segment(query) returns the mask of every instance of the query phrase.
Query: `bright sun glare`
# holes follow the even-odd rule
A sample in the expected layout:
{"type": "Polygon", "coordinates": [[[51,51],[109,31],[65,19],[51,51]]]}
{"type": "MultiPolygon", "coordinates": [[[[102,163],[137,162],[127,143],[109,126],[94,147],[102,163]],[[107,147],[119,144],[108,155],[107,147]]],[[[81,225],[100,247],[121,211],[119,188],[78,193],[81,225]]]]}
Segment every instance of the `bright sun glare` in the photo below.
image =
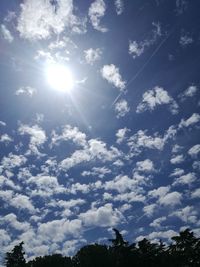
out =
{"type": "Polygon", "coordinates": [[[52,64],[48,66],[46,70],[46,74],[47,80],[50,86],[56,90],[59,91],[68,92],[73,88],[74,82],[73,76],[71,72],[66,66],[59,64],[52,64]]]}

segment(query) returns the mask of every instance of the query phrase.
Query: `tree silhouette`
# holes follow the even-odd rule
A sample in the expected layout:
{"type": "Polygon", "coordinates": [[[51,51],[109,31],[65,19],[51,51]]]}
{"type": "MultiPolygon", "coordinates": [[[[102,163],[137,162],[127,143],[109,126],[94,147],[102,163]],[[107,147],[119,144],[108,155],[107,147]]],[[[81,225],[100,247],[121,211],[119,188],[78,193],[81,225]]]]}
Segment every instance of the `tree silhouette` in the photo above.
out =
{"type": "Polygon", "coordinates": [[[22,267],[26,266],[26,262],[24,256],[25,252],[23,250],[23,242],[19,243],[21,244],[15,246],[11,252],[7,252],[5,258],[5,263],[6,267],[22,267]]]}
{"type": "Polygon", "coordinates": [[[14,247],[12,251],[6,253],[5,262],[5,267],[200,267],[200,239],[194,236],[194,233],[188,229],[181,231],[179,235],[172,237],[172,243],[169,245],[165,245],[161,240],[157,243],[154,243],[145,238],[136,244],[134,243],[130,244],[125,240],[117,229],[112,229],[115,233],[115,239],[110,239],[111,243],[111,246],[96,244],[87,245],[81,248],[72,258],[63,256],[60,254],[49,255],[41,257],[38,257],[26,263],[24,256],[23,246],[23,242],[14,247]]]}

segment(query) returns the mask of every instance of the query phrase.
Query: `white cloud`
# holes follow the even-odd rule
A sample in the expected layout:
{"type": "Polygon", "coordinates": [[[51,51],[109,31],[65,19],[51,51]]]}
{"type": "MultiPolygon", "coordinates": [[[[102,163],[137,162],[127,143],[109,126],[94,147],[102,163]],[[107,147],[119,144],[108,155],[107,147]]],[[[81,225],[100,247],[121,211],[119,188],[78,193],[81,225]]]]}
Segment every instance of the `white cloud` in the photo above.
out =
{"type": "Polygon", "coordinates": [[[188,223],[196,223],[197,219],[197,210],[196,212],[192,206],[186,206],[186,207],[173,212],[172,213],[170,216],[175,216],[181,219],[183,222],[188,223]]]}
{"type": "Polygon", "coordinates": [[[119,72],[119,68],[118,68],[113,64],[109,64],[111,65],[104,65],[102,69],[101,68],[101,73],[102,77],[108,81],[108,82],[112,84],[117,88],[121,90],[123,90],[125,87],[126,82],[124,81],[123,80],[119,72]]]}
{"type": "Polygon", "coordinates": [[[182,100],[180,101],[184,101],[186,98],[190,97],[193,97],[197,92],[198,91],[198,87],[194,85],[189,86],[183,93],[181,93],[178,97],[182,100]]]}
{"type": "Polygon", "coordinates": [[[146,135],[146,131],[140,130],[139,131],[128,139],[128,144],[132,152],[137,155],[137,154],[141,153],[143,147],[144,148],[155,149],[159,150],[163,150],[167,138],[163,137],[163,138],[156,133],[152,136],[146,135]]]}
{"type": "Polygon", "coordinates": [[[83,171],[81,175],[84,176],[91,176],[95,177],[104,178],[106,174],[112,173],[111,172],[111,170],[105,167],[93,167],[91,171],[83,171]]]}
{"type": "Polygon", "coordinates": [[[147,159],[146,160],[137,162],[136,165],[136,169],[141,172],[148,173],[154,172],[155,171],[153,162],[151,160],[147,159]]]}
{"type": "Polygon", "coordinates": [[[164,186],[160,187],[156,189],[149,191],[148,195],[152,197],[157,197],[161,198],[165,196],[169,191],[170,190],[170,186],[164,186]]]}
{"type": "Polygon", "coordinates": [[[55,193],[60,193],[65,192],[65,190],[58,182],[57,177],[49,176],[43,176],[37,175],[39,176],[34,176],[30,177],[27,181],[27,184],[31,184],[36,186],[36,190],[34,187],[31,191],[31,196],[38,195],[44,196],[48,195],[48,196],[55,193]]]}
{"type": "Polygon", "coordinates": [[[85,30],[85,21],[81,22],[78,18],[73,15],[73,0],[60,0],[57,4],[56,11],[54,6],[50,0],[45,1],[43,0],[26,0],[21,5],[21,12],[18,18],[18,22],[17,29],[19,32],[21,37],[32,40],[41,39],[45,39],[49,37],[53,33],[59,34],[64,31],[66,27],[72,28],[72,31],[79,33],[85,30]]]}
{"type": "Polygon", "coordinates": [[[87,142],[86,139],[87,138],[85,133],[82,133],[77,127],[73,127],[69,125],[65,125],[62,130],[62,131],[61,135],[58,135],[54,130],[52,133],[52,144],[58,144],[63,141],[67,141],[70,140],[77,145],[84,147],[85,147],[87,142]]]}
{"type": "Polygon", "coordinates": [[[150,34],[150,37],[147,39],[143,41],[138,42],[134,40],[135,41],[129,41],[129,53],[134,59],[140,56],[144,53],[145,49],[155,44],[160,36],[162,35],[161,32],[161,27],[159,22],[157,23],[153,22],[152,24],[153,28],[150,34]]]}
{"type": "Polygon", "coordinates": [[[155,204],[148,204],[150,205],[146,205],[143,209],[144,212],[147,217],[151,217],[154,213],[157,207],[157,205],[155,204]]]}
{"type": "Polygon", "coordinates": [[[195,182],[197,178],[196,177],[195,173],[190,173],[183,175],[178,178],[177,177],[173,183],[173,185],[189,185],[194,182],[195,182]]]}
{"type": "Polygon", "coordinates": [[[104,1],[102,0],[96,0],[90,5],[89,9],[88,14],[93,27],[97,30],[103,32],[107,32],[108,30],[107,28],[100,25],[100,21],[103,16],[105,15],[106,9],[106,5],[104,1]]]}
{"type": "Polygon", "coordinates": [[[191,194],[191,198],[200,198],[200,188],[198,188],[194,190],[191,194]]]}
{"type": "Polygon", "coordinates": [[[124,219],[122,214],[119,210],[115,209],[113,209],[113,205],[109,203],[105,204],[105,205],[98,208],[93,208],[85,212],[80,214],[79,217],[83,222],[84,225],[89,226],[108,227],[114,226],[123,221],[124,219]]]}
{"type": "Polygon", "coordinates": [[[174,170],[170,175],[171,177],[176,176],[180,176],[184,174],[184,170],[179,168],[175,168],[174,170]]]}
{"type": "Polygon", "coordinates": [[[137,106],[136,112],[139,113],[143,112],[147,110],[153,111],[156,107],[156,106],[163,105],[169,105],[169,108],[172,114],[177,114],[178,112],[178,106],[174,99],[169,95],[167,91],[160,87],[157,86],[152,89],[147,91],[143,94],[143,98],[141,103],[137,106]]]}
{"type": "Polygon", "coordinates": [[[7,134],[2,134],[4,135],[0,135],[0,142],[5,143],[9,143],[13,141],[13,139],[7,134]]]}
{"type": "Polygon", "coordinates": [[[171,164],[179,164],[183,162],[184,160],[184,156],[182,155],[175,155],[177,156],[173,156],[170,160],[171,164]]]}
{"type": "Polygon", "coordinates": [[[14,38],[11,33],[4,24],[1,24],[1,33],[4,39],[10,43],[12,43],[14,39],[14,38]]]}
{"type": "Polygon", "coordinates": [[[166,221],[166,217],[165,216],[158,218],[152,221],[154,222],[150,223],[150,226],[158,229],[161,228],[161,223],[165,221],[166,221]]]}
{"type": "Polygon", "coordinates": [[[102,51],[100,48],[95,49],[91,48],[89,49],[84,51],[85,57],[86,62],[91,65],[93,65],[94,62],[99,60],[101,59],[102,51]]]}
{"type": "Polygon", "coordinates": [[[107,150],[106,143],[96,139],[90,139],[87,146],[82,150],[77,150],[69,157],[61,161],[60,166],[61,169],[65,169],[66,170],[71,168],[78,164],[82,163],[83,162],[88,162],[94,160],[99,160],[103,162],[110,161],[112,161],[118,158],[121,154],[121,152],[116,148],[112,146],[110,147],[112,148],[108,149],[107,150]]]}
{"type": "Polygon", "coordinates": [[[35,208],[30,199],[28,199],[30,198],[24,195],[18,194],[10,200],[10,205],[11,205],[16,208],[19,209],[23,209],[27,210],[32,213],[35,212],[35,208]]]}
{"type": "Polygon", "coordinates": [[[200,149],[200,144],[197,144],[195,145],[189,149],[188,153],[190,156],[194,158],[197,157],[198,153],[199,155],[200,149]]]}
{"type": "Polygon", "coordinates": [[[189,118],[185,120],[183,119],[181,119],[181,122],[179,124],[179,128],[186,127],[188,127],[197,123],[200,121],[200,115],[197,113],[193,113],[189,118]]]}
{"type": "Polygon", "coordinates": [[[167,193],[166,195],[159,199],[159,203],[162,205],[167,206],[175,206],[181,204],[182,195],[179,192],[175,191],[173,192],[167,193]]]}
{"type": "Polygon", "coordinates": [[[138,57],[144,53],[145,47],[145,43],[143,42],[138,43],[137,41],[129,41],[129,54],[131,54],[135,60],[136,57],[138,57]]]}
{"type": "Polygon", "coordinates": [[[38,147],[39,147],[45,143],[47,139],[45,132],[42,128],[37,125],[30,126],[25,124],[21,124],[18,130],[21,136],[22,135],[30,135],[30,141],[29,146],[30,152],[39,156],[43,155],[38,151],[38,147]]]}
{"type": "Polygon", "coordinates": [[[17,89],[15,93],[17,96],[22,95],[23,95],[23,94],[28,96],[31,97],[38,92],[37,91],[35,88],[28,86],[24,87],[20,87],[18,90],[17,89]]]}
{"type": "Polygon", "coordinates": [[[124,99],[121,100],[117,102],[116,101],[115,107],[115,111],[117,114],[117,118],[123,117],[130,111],[130,107],[128,106],[128,102],[124,99]]]}
{"type": "Polygon", "coordinates": [[[18,221],[17,216],[15,214],[11,213],[8,214],[3,217],[0,217],[0,224],[6,224],[8,228],[8,226],[9,226],[15,229],[16,230],[21,231],[25,231],[29,230],[30,226],[30,224],[26,222],[22,222],[18,221]]]}
{"type": "Polygon", "coordinates": [[[143,239],[144,238],[150,239],[151,240],[155,242],[155,241],[158,242],[159,242],[159,240],[163,239],[163,238],[168,240],[169,242],[171,238],[172,237],[178,235],[176,234],[178,233],[173,230],[169,230],[165,231],[153,232],[146,236],[140,236],[136,238],[136,240],[137,242],[143,239]]]}
{"type": "Polygon", "coordinates": [[[12,153],[9,153],[8,157],[3,157],[3,158],[1,162],[2,165],[4,169],[9,169],[17,167],[19,167],[25,164],[27,160],[23,155],[16,155],[12,153]]]}
{"type": "Polygon", "coordinates": [[[125,127],[126,128],[119,129],[116,134],[117,140],[116,142],[119,144],[123,142],[126,138],[126,133],[130,131],[129,129],[125,127]]]}
{"type": "Polygon", "coordinates": [[[193,38],[187,34],[185,34],[181,36],[179,42],[182,47],[185,47],[193,43],[193,38]]]}
{"type": "Polygon", "coordinates": [[[123,13],[124,9],[124,4],[123,0],[115,0],[115,4],[116,10],[117,15],[121,15],[123,13]]]}
{"type": "Polygon", "coordinates": [[[82,225],[81,220],[77,219],[71,220],[71,221],[64,219],[60,219],[62,220],[54,220],[44,223],[40,224],[38,228],[38,232],[37,234],[43,238],[41,239],[51,242],[63,242],[66,238],[70,236],[77,237],[79,236],[82,230],[82,225]]]}
{"type": "Polygon", "coordinates": [[[106,190],[115,190],[119,192],[119,193],[123,193],[129,190],[132,191],[134,191],[134,189],[138,183],[138,181],[132,178],[132,179],[130,178],[126,175],[119,175],[112,180],[106,182],[104,186],[106,190]]]}

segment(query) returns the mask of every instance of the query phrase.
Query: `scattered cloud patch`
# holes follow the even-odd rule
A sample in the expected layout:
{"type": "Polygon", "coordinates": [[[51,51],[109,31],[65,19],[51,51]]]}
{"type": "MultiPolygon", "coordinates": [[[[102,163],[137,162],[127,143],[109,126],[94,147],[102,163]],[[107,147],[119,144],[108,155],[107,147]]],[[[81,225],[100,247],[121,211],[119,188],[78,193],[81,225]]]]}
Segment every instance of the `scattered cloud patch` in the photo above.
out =
{"type": "Polygon", "coordinates": [[[95,64],[93,63],[101,59],[102,51],[100,48],[95,49],[91,48],[89,49],[84,51],[85,57],[86,62],[91,65],[95,64]]]}
{"type": "Polygon", "coordinates": [[[93,208],[85,212],[80,214],[79,217],[83,222],[84,225],[89,227],[90,226],[107,227],[111,227],[116,225],[122,221],[124,220],[122,213],[118,210],[113,208],[113,205],[109,203],[105,204],[105,205],[98,208],[93,207],[93,208]]]}
{"type": "Polygon", "coordinates": [[[179,42],[182,47],[185,47],[192,44],[194,42],[192,37],[186,34],[185,34],[181,36],[179,42]]]}
{"type": "Polygon", "coordinates": [[[200,151],[200,144],[197,144],[195,145],[188,150],[188,153],[191,157],[196,158],[200,151]]]}
{"type": "Polygon", "coordinates": [[[109,64],[111,65],[104,65],[102,69],[101,68],[101,73],[102,77],[117,88],[121,90],[125,89],[125,85],[126,83],[122,78],[119,72],[119,68],[118,68],[113,64],[109,64]]]}
{"type": "Polygon", "coordinates": [[[115,107],[115,111],[117,114],[117,118],[123,117],[130,111],[130,107],[128,106],[128,102],[124,99],[121,100],[117,102],[116,101],[115,107]]]}
{"type": "Polygon", "coordinates": [[[147,110],[153,111],[157,106],[162,105],[169,105],[169,108],[172,114],[177,114],[178,112],[178,105],[175,101],[168,93],[168,92],[161,87],[160,87],[157,86],[152,89],[147,91],[143,94],[143,98],[142,101],[137,107],[136,111],[137,113],[141,113],[147,110]]]}
{"type": "Polygon", "coordinates": [[[177,156],[173,156],[170,160],[171,164],[179,164],[183,162],[184,160],[184,156],[182,155],[175,155],[177,156]]]}
{"type": "Polygon", "coordinates": [[[103,33],[108,31],[108,29],[107,28],[100,25],[100,21],[103,16],[105,15],[106,9],[106,5],[104,1],[102,0],[96,0],[90,5],[88,13],[91,23],[95,30],[97,30],[103,32],[103,33]]]}
{"type": "Polygon", "coordinates": [[[198,91],[198,87],[194,85],[192,85],[188,87],[183,93],[179,94],[179,95],[178,97],[182,100],[180,101],[184,101],[188,98],[190,98],[194,96],[198,91]]]}
{"type": "Polygon", "coordinates": [[[180,123],[179,124],[179,128],[192,126],[193,125],[199,122],[200,120],[200,115],[197,113],[193,113],[189,118],[185,120],[186,119],[182,119],[180,123]]]}

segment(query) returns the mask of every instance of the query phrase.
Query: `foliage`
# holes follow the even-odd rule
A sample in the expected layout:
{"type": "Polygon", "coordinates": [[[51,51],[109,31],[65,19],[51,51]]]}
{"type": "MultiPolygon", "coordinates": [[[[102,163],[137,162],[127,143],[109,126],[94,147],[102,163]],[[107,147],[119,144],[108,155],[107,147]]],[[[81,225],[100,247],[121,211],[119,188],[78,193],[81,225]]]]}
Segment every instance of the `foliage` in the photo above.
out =
{"type": "Polygon", "coordinates": [[[108,240],[111,242],[111,246],[96,244],[92,244],[82,247],[72,258],[63,256],[59,254],[50,255],[41,257],[37,257],[33,260],[26,263],[25,261],[23,247],[23,242],[16,246],[14,248],[11,252],[6,252],[5,263],[5,267],[81,267],[133,267],[196,267],[200,267],[200,238],[195,237],[193,232],[188,229],[180,232],[179,235],[172,237],[172,242],[170,245],[166,245],[161,241],[158,243],[154,243],[145,238],[136,244],[134,243],[130,244],[124,240],[118,229],[113,229],[116,238],[108,240]]]}

